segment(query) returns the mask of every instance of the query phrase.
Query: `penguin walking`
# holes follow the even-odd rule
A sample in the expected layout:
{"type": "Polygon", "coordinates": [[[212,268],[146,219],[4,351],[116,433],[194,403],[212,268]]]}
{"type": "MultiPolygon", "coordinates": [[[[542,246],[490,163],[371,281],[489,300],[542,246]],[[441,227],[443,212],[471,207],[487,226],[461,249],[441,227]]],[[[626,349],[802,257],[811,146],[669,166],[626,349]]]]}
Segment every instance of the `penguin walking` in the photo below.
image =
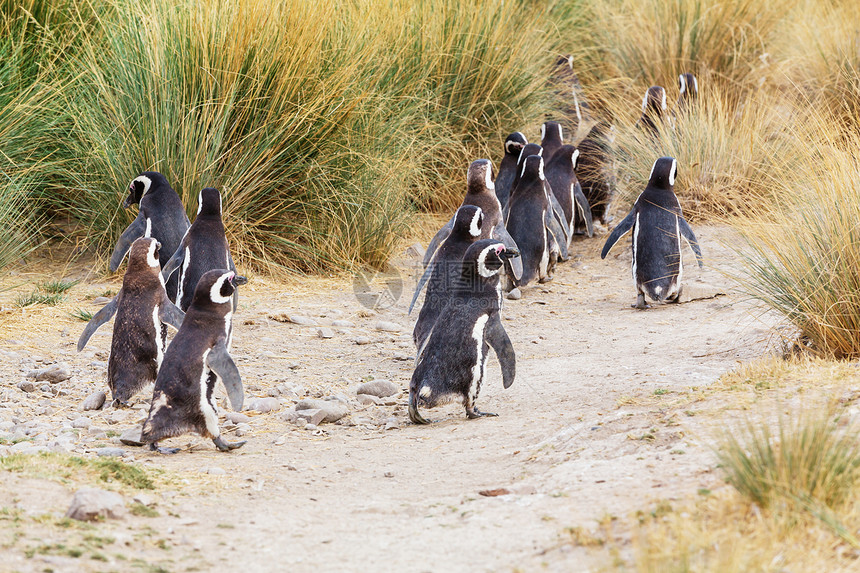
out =
{"type": "MultiPolygon", "coordinates": [[[[161,244],[161,251],[170,255],[177,249],[184,235],[191,225],[181,199],[161,173],[151,171],[142,173],[129,184],[129,194],[122,205],[126,210],[136,203],[140,205],[137,217],[124,231],[118,241],[110,259],[109,268],[111,272],[116,272],[134,241],[141,237],[152,237],[161,244]]],[[[171,301],[176,301],[179,281],[175,278],[166,282],[166,291],[171,301]]]]}
{"type": "Polygon", "coordinates": [[[158,441],[193,431],[212,439],[218,450],[225,451],[241,447],[246,442],[228,443],[221,438],[213,392],[217,381],[222,380],[234,411],[241,411],[244,397],[240,374],[229,352],[233,310],[232,301],[236,286],[246,283],[245,278],[225,269],[207,271],[197,283],[193,298],[181,327],[168,348],[158,375],[148,416],[143,426],[142,441],[151,445],[150,449],[164,453],[176,453],[179,449],[158,447],[158,441]]]}
{"type": "Polygon", "coordinates": [[[616,183],[615,168],[615,153],[612,145],[611,128],[609,124],[603,121],[598,121],[578,145],[579,155],[576,168],[576,175],[588,202],[594,219],[606,226],[609,221],[608,214],[609,206],[615,194],[616,183]]]}
{"type": "Polygon", "coordinates": [[[679,97],[676,104],[676,113],[683,113],[688,111],[698,102],[698,84],[696,76],[690,72],[679,75],[679,97]]]}
{"type": "Polygon", "coordinates": [[[521,152],[524,146],[529,143],[523,134],[519,132],[515,132],[507,136],[504,145],[504,156],[500,163],[498,173],[495,180],[495,187],[497,197],[503,210],[507,203],[517,171],[517,163],[521,152]]]}
{"type": "Polygon", "coordinates": [[[666,92],[664,88],[660,86],[650,86],[642,100],[642,114],[636,125],[637,128],[641,129],[654,138],[659,137],[659,127],[666,119],[664,115],[667,108],[666,97],[666,92]]]}
{"type": "Polygon", "coordinates": [[[660,157],[653,165],[647,186],[637,199],[631,211],[611,233],[602,250],[601,258],[605,258],[612,247],[623,235],[632,230],[633,241],[632,246],[633,252],[632,271],[638,294],[635,308],[642,309],[649,308],[645,301],[645,294],[653,301],[678,302],[681,292],[682,263],[681,256],[681,238],[686,239],[696,256],[700,268],[703,264],[702,254],[695,235],[683,216],[680,205],[673,189],[677,174],[677,160],[671,157],[660,157]]]}
{"type": "Polygon", "coordinates": [[[479,411],[476,404],[485,375],[489,347],[493,348],[501,365],[504,388],[510,387],[515,377],[516,363],[514,349],[501,321],[501,290],[499,275],[505,260],[512,256],[501,241],[482,239],[469,246],[463,258],[458,284],[451,290],[451,296],[419,350],[415,368],[410,384],[408,413],[411,420],[418,425],[430,423],[418,412],[419,403],[430,408],[460,396],[468,418],[497,415],[479,411]]]}
{"type": "Polygon", "coordinates": [[[127,406],[129,400],[147,384],[155,382],[164,355],[166,343],[166,323],[179,330],[185,314],[171,302],[167,294],[160,272],[159,256],[160,244],[153,238],[138,238],[131,246],[128,265],[120,292],[89,321],[78,341],[77,352],[82,351],[96,330],[116,315],[108,364],[108,381],[114,407],[127,406]]]}
{"type": "Polygon", "coordinates": [[[541,127],[541,146],[543,150],[543,156],[546,163],[549,163],[556,152],[564,145],[562,125],[554,121],[547,121],[541,127]]]}
{"type": "Polygon", "coordinates": [[[469,246],[480,238],[484,218],[481,208],[473,205],[464,205],[458,209],[452,231],[437,250],[416,288],[409,310],[410,313],[420,293],[426,282],[427,290],[424,301],[413,331],[413,339],[417,348],[421,347],[437,318],[450,297],[450,291],[454,285],[458,284],[464,255],[469,246]]]}
{"type": "Polygon", "coordinates": [[[506,226],[517,243],[522,260],[523,274],[515,286],[524,286],[537,279],[542,283],[552,281],[552,275],[560,248],[556,235],[552,230],[552,224],[555,220],[551,213],[552,209],[545,179],[543,158],[537,155],[532,155],[525,159],[519,183],[511,198],[506,226]]]}
{"type": "MultiPolygon", "coordinates": [[[[467,192],[461,206],[473,205],[481,208],[483,216],[483,223],[481,227],[481,238],[494,238],[503,242],[508,250],[517,251],[517,245],[505,227],[501,205],[497,196],[492,178],[492,163],[486,159],[478,159],[471,163],[467,172],[467,192]]],[[[440,245],[450,234],[455,222],[456,213],[437,233],[429,243],[422,265],[426,269],[440,245]]],[[[518,280],[522,273],[522,266],[518,258],[512,258],[507,260],[504,272],[514,280],[518,280]]]]}
{"type": "Polygon", "coordinates": [[[568,226],[567,231],[568,247],[574,233],[586,233],[589,237],[593,236],[593,222],[591,208],[577,178],[576,171],[577,163],[580,153],[578,149],[571,145],[563,145],[546,164],[546,176],[548,184],[562,209],[568,226]]]}
{"type": "MultiPolygon", "coordinates": [[[[222,219],[222,209],[221,196],[217,189],[205,188],[199,193],[197,216],[168,262],[164,265],[162,273],[166,280],[179,268],[179,289],[177,297],[177,304],[181,310],[187,310],[193,298],[197,282],[208,270],[225,268],[235,272],[235,266],[231,257],[222,219]]],[[[234,290],[233,310],[235,311],[238,303],[238,291],[234,290]]]]}

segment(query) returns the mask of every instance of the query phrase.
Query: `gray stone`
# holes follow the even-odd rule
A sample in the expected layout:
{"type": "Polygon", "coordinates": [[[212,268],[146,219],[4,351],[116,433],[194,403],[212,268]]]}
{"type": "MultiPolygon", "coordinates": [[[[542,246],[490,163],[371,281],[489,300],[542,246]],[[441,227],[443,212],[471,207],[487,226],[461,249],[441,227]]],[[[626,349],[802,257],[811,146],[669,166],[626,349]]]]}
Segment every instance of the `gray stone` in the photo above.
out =
{"type": "Polygon", "coordinates": [[[522,298],[522,294],[519,288],[514,288],[514,289],[507,293],[506,298],[510,300],[518,300],[522,298]]]}
{"type": "Polygon", "coordinates": [[[35,386],[32,382],[26,381],[22,381],[17,384],[17,387],[21,390],[27,393],[35,392],[35,386]]]}
{"type": "Polygon", "coordinates": [[[69,518],[84,521],[91,521],[101,518],[119,519],[126,513],[122,497],[114,492],[93,488],[82,488],[74,494],[72,502],[65,515],[69,518]]]}
{"type": "Polygon", "coordinates": [[[99,448],[96,452],[99,457],[122,457],[127,453],[122,448],[112,447],[105,447],[99,448]]]}
{"type": "Polygon", "coordinates": [[[378,398],[374,396],[366,394],[359,394],[357,397],[358,402],[363,405],[381,405],[382,401],[378,398]]]}
{"type": "Polygon", "coordinates": [[[410,354],[399,352],[394,355],[393,359],[397,361],[409,361],[414,359],[414,356],[410,354]]]}
{"type": "Polygon", "coordinates": [[[296,406],[297,414],[304,410],[320,409],[325,412],[324,422],[335,422],[347,415],[348,409],[346,405],[339,401],[334,400],[302,399],[296,406]]]}
{"type": "Polygon", "coordinates": [[[138,426],[138,427],[129,428],[123,431],[119,438],[120,442],[125,445],[139,447],[144,445],[141,435],[142,433],[142,428],[138,426]]]}
{"type": "Polygon", "coordinates": [[[286,316],[288,322],[301,326],[318,326],[319,324],[317,320],[309,317],[297,314],[290,314],[286,316]]]}
{"type": "Polygon", "coordinates": [[[317,425],[308,423],[304,427],[304,429],[310,431],[314,431],[319,429],[317,425]]]}
{"type": "Polygon", "coordinates": [[[73,428],[79,428],[84,429],[89,428],[92,422],[89,418],[85,417],[80,417],[76,419],[71,422],[73,428]]]}
{"type": "Polygon", "coordinates": [[[356,389],[356,394],[364,394],[382,398],[394,395],[400,391],[398,384],[385,380],[374,380],[372,381],[363,383],[356,389]]]}
{"type": "Polygon", "coordinates": [[[263,413],[268,413],[278,409],[280,407],[280,403],[276,398],[270,397],[265,398],[258,398],[251,400],[246,409],[263,413]]]}
{"type": "Polygon", "coordinates": [[[45,381],[54,384],[67,380],[71,377],[71,372],[67,363],[59,363],[43,369],[33,370],[27,373],[25,377],[34,378],[36,382],[45,381]]]}
{"type": "Polygon", "coordinates": [[[359,336],[354,339],[354,343],[358,345],[366,345],[371,343],[372,341],[369,337],[363,336],[359,336]]]}
{"type": "Polygon", "coordinates": [[[375,329],[381,331],[398,333],[403,329],[400,325],[396,323],[388,321],[377,321],[374,326],[375,329]]]}
{"type": "Polygon", "coordinates": [[[246,423],[250,422],[250,417],[246,415],[239,412],[231,412],[226,415],[227,420],[235,424],[246,423]]]}
{"type": "Polygon", "coordinates": [[[327,413],[321,409],[306,409],[296,411],[297,417],[305,420],[309,424],[318,425],[324,421],[327,413]]]}
{"type": "Polygon", "coordinates": [[[406,250],[406,255],[411,258],[422,260],[425,256],[426,250],[420,243],[416,242],[409,246],[406,250]]]}
{"type": "Polygon", "coordinates": [[[104,391],[99,391],[89,395],[82,403],[82,408],[84,411],[91,410],[97,410],[101,409],[104,404],[106,400],[106,395],[104,391]]]}
{"type": "Polygon", "coordinates": [[[346,320],[340,319],[342,320],[335,320],[331,323],[333,327],[346,328],[350,328],[355,326],[353,322],[346,320]]]}
{"type": "Polygon", "coordinates": [[[330,328],[326,327],[322,327],[317,330],[318,337],[325,339],[329,339],[334,338],[335,332],[330,328]]]}

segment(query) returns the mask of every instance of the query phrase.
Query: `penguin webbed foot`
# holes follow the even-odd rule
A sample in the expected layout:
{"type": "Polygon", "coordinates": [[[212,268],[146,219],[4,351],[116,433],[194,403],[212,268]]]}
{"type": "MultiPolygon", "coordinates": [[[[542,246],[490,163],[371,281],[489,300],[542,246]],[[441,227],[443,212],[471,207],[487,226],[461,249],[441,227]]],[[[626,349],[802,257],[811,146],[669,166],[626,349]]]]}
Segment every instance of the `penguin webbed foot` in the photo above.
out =
{"type": "Polygon", "coordinates": [[[425,425],[433,423],[425,418],[419,412],[416,404],[414,404],[410,401],[408,412],[409,417],[411,421],[415,424],[420,425],[425,425]]]}
{"type": "Polygon", "coordinates": [[[131,405],[129,401],[122,401],[119,399],[115,399],[111,402],[111,406],[116,409],[125,408],[129,408],[132,406],[131,405]]]}
{"type": "Polygon", "coordinates": [[[482,417],[498,417],[497,413],[484,412],[480,411],[477,407],[470,408],[472,409],[467,409],[466,414],[469,419],[476,419],[482,417]]]}
{"type": "Polygon", "coordinates": [[[679,304],[681,303],[681,299],[682,289],[680,286],[678,290],[672,299],[668,300],[669,303],[674,304],[679,304]]]}
{"type": "Polygon", "coordinates": [[[247,443],[247,441],[233,442],[226,442],[220,437],[213,438],[213,442],[218,450],[224,452],[240,448],[247,443]]]}
{"type": "Polygon", "coordinates": [[[644,294],[640,293],[637,298],[637,301],[635,305],[631,305],[631,307],[641,310],[648,309],[652,307],[646,303],[644,294]]]}
{"type": "Polygon", "coordinates": [[[182,449],[176,448],[160,447],[157,442],[152,442],[148,445],[150,450],[164,455],[172,455],[177,453],[182,449]]]}

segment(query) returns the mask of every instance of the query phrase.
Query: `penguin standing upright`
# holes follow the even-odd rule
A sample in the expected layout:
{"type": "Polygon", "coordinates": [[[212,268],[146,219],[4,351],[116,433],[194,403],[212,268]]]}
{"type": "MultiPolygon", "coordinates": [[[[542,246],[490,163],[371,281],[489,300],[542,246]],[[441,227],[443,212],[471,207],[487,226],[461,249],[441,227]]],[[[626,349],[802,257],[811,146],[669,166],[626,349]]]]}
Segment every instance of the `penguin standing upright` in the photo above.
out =
{"type": "Polygon", "coordinates": [[[676,104],[676,113],[682,113],[687,111],[698,102],[698,84],[696,76],[690,72],[679,75],[679,97],[676,104]]]}
{"type": "Polygon", "coordinates": [[[500,163],[499,169],[495,181],[495,188],[497,197],[503,210],[507,203],[517,171],[517,163],[521,152],[524,146],[529,143],[523,134],[519,132],[514,132],[507,137],[504,144],[504,156],[500,163]]]}
{"type": "Polygon", "coordinates": [[[409,311],[410,313],[425,283],[427,287],[426,295],[413,331],[413,338],[417,348],[420,348],[442,309],[449,299],[452,286],[458,283],[464,254],[470,245],[482,236],[483,214],[479,207],[472,205],[461,206],[455,215],[455,222],[451,232],[438,249],[417,286],[409,311]]]}
{"type": "Polygon", "coordinates": [[[107,322],[116,314],[108,364],[108,382],[114,406],[127,405],[128,400],[149,383],[155,382],[164,354],[166,343],[166,330],[162,324],[168,324],[179,330],[185,314],[168,299],[160,272],[159,255],[160,244],[153,238],[138,238],[131,246],[128,265],[120,292],[90,320],[78,341],[77,352],[81,351],[98,328],[107,322]]]}
{"type": "Polygon", "coordinates": [[[585,196],[589,204],[593,218],[605,225],[609,223],[608,209],[614,195],[616,184],[614,152],[611,140],[611,127],[605,121],[598,121],[590,130],[577,147],[580,153],[577,163],[576,174],[585,196]]]}
{"type": "Polygon", "coordinates": [[[562,127],[559,123],[552,121],[547,121],[541,127],[541,146],[543,150],[543,155],[545,162],[549,162],[557,151],[564,145],[562,127]]]}
{"type": "Polygon", "coordinates": [[[228,443],[221,438],[213,392],[217,381],[222,380],[234,411],[241,411],[244,397],[240,374],[229,353],[233,309],[232,302],[236,285],[244,284],[245,279],[225,269],[207,271],[197,283],[193,298],[181,327],[168,348],[158,375],[148,416],[143,426],[142,441],[149,444],[151,449],[163,453],[176,453],[179,449],[159,448],[157,443],[162,439],[179,436],[191,431],[212,439],[218,449],[224,451],[241,447],[246,442],[228,443]]]}
{"type": "MultiPolygon", "coordinates": [[[[481,238],[494,238],[503,242],[509,250],[516,251],[517,247],[515,242],[505,228],[501,205],[496,195],[495,188],[492,178],[492,163],[486,159],[478,159],[471,163],[467,172],[467,192],[461,206],[472,205],[482,208],[483,222],[481,229],[481,238]]],[[[454,225],[456,213],[437,233],[429,243],[423,262],[423,267],[427,267],[441,244],[449,235],[454,225]]],[[[522,275],[522,267],[519,259],[512,258],[507,261],[505,271],[514,281],[522,275]]]]}
{"type": "MultiPolygon", "coordinates": [[[[231,257],[222,219],[222,208],[220,192],[213,188],[204,188],[199,195],[197,216],[170,260],[162,267],[165,280],[179,267],[179,290],[176,303],[182,310],[187,310],[193,297],[198,280],[209,270],[226,268],[235,272],[235,266],[231,257]]],[[[238,300],[238,290],[234,294],[233,310],[235,311],[238,300]]]]}
{"type": "Polygon", "coordinates": [[[681,256],[681,238],[686,239],[696,256],[699,266],[703,264],[701,251],[695,236],[682,214],[680,205],[673,189],[677,174],[677,161],[671,157],[661,157],[653,165],[647,186],[637,199],[631,211],[611,233],[602,250],[601,258],[605,258],[612,246],[626,233],[632,229],[633,243],[632,271],[638,294],[635,308],[644,309],[649,307],[645,301],[645,295],[655,301],[678,302],[681,292],[682,261],[681,256]]]}
{"type": "Polygon", "coordinates": [[[504,387],[508,388],[514,382],[516,365],[514,349],[501,321],[501,291],[499,276],[504,261],[512,255],[502,243],[489,238],[472,243],[464,255],[458,282],[451,290],[451,297],[439,316],[419,351],[410,385],[408,414],[415,424],[429,423],[419,414],[418,403],[431,407],[460,396],[469,418],[496,415],[479,411],[476,403],[485,374],[488,349],[492,346],[501,365],[504,387]]]}
{"type": "Polygon", "coordinates": [[[563,145],[554,155],[552,159],[547,162],[545,172],[548,184],[563,210],[568,226],[568,244],[574,232],[586,233],[589,237],[593,236],[593,225],[591,209],[579,183],[575,172],[580,151],[572,145],[563,145]]]}
{"type": "MultiPolygon", "coordinates": [[[[110,260],[109,267],[111,272],[116,272],[135,239],[142,237],[152,237],[160,243],[162,252],[170,256],[177,249],[190,223],[181,200],[162,174],[150,171],[142,173],[129,184],[129,194],[122,205],[126,210],[136,203],[140,205],[138,215],[122,234],[115,247],[110,260]]],[[[179,280],[173,279],[166,282],[166,291],[171,301],[176,301],[179,280]]]]}
{"type": "Polygon", "coordinates": [[[552,272],[558,257],[559,246],[556,237],[549,225],[554,219],[550,213],[552,209],[548,196],[545,180],[543,158],[537,155],[526,157],[518,186],[511,197],[509,211],[506,225],[511,235],[517,243],[522,260],[523,274],[516,286],[524,286],[536,278],[542,283],[552,280],[552,272]]]}
{"type": "Polygon", "coordinates": [[[650,86],[642,100],[642,114],[635,127],[642,129],[651,136],[655,138],[659,136],[659,126],[662,125],[665,119],[664,114],[667,108],[665,88],[658,86],[650,86]]]}

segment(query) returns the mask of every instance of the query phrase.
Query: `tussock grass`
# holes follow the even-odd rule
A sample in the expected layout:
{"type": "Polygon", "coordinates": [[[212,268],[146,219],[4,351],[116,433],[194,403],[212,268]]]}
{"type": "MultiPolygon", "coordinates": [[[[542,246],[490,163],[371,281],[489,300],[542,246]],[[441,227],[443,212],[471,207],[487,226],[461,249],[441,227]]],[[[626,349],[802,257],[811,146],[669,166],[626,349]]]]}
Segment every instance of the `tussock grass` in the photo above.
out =
{"type": "Polygon", "coordinates": [[[134,489],[154,489],[156,483],[150,472],[135,466],[127,464],[119,460],[98,458],[94,459],[51,453],[42,453],[37,455],[13,454],[0,459],[0,470],[25,474],[32,477],[51,478],[75,481],[97,481],[109,483],[117,483],[122,487],[134,489]]]}

